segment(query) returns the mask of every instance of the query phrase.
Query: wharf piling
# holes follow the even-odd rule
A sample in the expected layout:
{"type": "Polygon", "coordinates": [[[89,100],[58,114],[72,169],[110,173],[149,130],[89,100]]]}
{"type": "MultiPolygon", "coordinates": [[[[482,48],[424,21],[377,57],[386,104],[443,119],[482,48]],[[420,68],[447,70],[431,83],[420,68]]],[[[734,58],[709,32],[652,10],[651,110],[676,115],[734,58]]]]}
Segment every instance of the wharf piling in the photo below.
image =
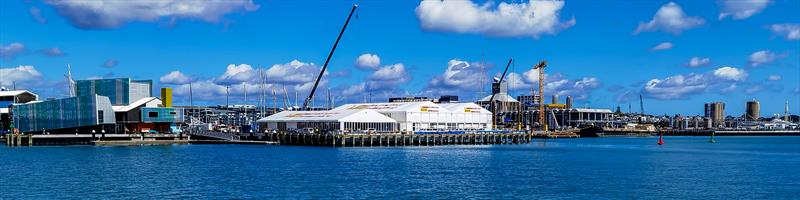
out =
{"type": "Polygon", "coordinates": [[[281,145],[315,146],[332,147],[381,147],[404,146],[430,146],[453,145],[481,145],[504,144],[527,144],[531,142],[533,138],[548,138],[545,136],[528,133],[502,133],[504,134],[492,133],[460,134],[401,134],[395,133],[373,134],[322,134],[281,132],[279,133],[266,133],[266,140],[276,142],[281,145]]]}
{"type": "Polygon", "coordinates": [[[34,142],[33,141],[33,135],[29,134],[6,134],[4,138],[4,140],[7,146],[33,146],[34,142]]]}

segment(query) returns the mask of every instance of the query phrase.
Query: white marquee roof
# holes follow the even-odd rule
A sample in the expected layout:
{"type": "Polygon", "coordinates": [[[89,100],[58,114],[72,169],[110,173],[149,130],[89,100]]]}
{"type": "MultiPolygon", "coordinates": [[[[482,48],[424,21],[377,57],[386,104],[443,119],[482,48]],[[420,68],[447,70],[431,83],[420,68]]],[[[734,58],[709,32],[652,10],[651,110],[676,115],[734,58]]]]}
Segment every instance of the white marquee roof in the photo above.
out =
{"type": "Polygon", "coordinates": [[[352,109],[348,110],[344,110],[316,111],[283,111],[258,120],[259,123],[272,122],[347,122],[381,122],[394,123],[397,121],[373,110],[363,109],[352,109]]]}
{"type": "Polygon", "coordinates": [[[448,110],[444,109],[438,104],[431,102],[426,101],[424,102],[400,102],[378,103],[346,104],[333,109],[334,110],[358,110],[365,109],[372,110],[383,113],[396,112],[447,112],[448,110]]]}

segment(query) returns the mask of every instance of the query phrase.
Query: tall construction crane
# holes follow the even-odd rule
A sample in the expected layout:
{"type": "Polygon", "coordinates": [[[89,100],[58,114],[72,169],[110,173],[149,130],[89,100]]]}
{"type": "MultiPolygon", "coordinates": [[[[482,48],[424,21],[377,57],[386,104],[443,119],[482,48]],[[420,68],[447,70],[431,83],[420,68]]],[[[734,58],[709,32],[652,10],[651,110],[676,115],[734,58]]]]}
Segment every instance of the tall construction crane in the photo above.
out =
{"type": "Polygon", "coordinates": [[[544,88],[544,69],[547,65],[547,61],[541,61],[541,62],[534,66],[533,68],[534,70],[538,70],[539,80],[538,86],[539,94],[539,107],[538,122],[543,126],[543,130],[546,132],[548,129],[547,123],[545,120],[545,115],[544,94],[543,90],[544,88]]]}
{"type": "MultiPolygon", "coordinates": [[[[496,127],[496,121],[495,117],[496,113],[494,99],[496,93],[493,89],[492,94],[492,96],[491,96],[489,101],[492,114],[492,118],[493,128],[494,130],[496,127]]],[[[503,81],[509,67],[513,61],[513,58],[510,58],[507,65],[504,70],[503,74],[502,74],[500,79],[498,82],[498,84],[502,84],[502,80],[503,81]]],[[[503,86],[499,86],[497,87],[501,87],[503,86]]]]}
{"type": "Polygon", "coordinates": [[[321,79],[323,75],[326,70],[330,60],[337,47],[340,40],[349,23],[349,22],[355,11],[358,6],[357,4],[354,4],[336,40],[318,76],[312,88],[308,97],[304,101],[302,109],[305,110],[309,110],[309,104],[313,99],[316,90],[321,79]]]}

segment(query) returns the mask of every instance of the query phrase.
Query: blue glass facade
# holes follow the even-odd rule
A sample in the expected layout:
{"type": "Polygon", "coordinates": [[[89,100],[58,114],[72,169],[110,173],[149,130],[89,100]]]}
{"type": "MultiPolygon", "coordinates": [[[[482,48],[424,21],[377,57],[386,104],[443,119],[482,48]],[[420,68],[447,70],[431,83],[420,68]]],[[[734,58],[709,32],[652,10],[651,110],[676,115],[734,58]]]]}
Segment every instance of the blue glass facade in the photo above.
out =
{"type": "Polygon", "coordinates": [[[93,95],[80,96],[26,104],[20,104],[13,106],[13,117],[15,127],[24,132],[70,128],[89,126],[104,124],[115,124],[114,114],[108,97],[93,95]]]}
{"type": "Polygon", "coordinates": [[[127,105],[142,98],[150,97],[152,92],[152,81],[132,81],[128,78],[116,78],[112,79],[80,80],[76,82],[76,92],[77,96],[92,95],[99,95],[108,97],[111,103],[116,106],[122,106],[127,105]]]}

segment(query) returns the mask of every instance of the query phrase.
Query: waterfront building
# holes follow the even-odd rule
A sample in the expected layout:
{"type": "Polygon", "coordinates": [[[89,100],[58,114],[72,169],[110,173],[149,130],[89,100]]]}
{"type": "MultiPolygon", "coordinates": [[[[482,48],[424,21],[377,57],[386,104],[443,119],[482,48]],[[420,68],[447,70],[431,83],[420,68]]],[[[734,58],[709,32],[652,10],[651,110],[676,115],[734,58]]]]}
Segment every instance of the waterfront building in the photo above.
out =
{"type": "Polygon", "coordinates": [[[704,106],[704,116],[711,119],[711,126],[715,128],[725,127],[725,104],[722,102],[709,102],[711,103],[706,103],[704,106]]]}
{"type": "Polygon", "coordinates": [[[145,97],[125,106],[113,106],[115,114],[115,118],[117,122],[116,131],[120,133],[142,133],[155,131],[161,133],[168,133],[175,132],[175,125],[184,122],[183,108],[163,107],[163,101],[154,97],[145,97]]]}
{"type": "Polygon", "coordinates": [[[14,91],[0,90],[0,133],[6,132],[10,132],[11,118],[11,106],[14,104],[26,103],[38,100],[38,95],[29,91],[25,90],[16,90],[14,91]]]}
{"type": "Polygon", "coordinates": [[[73,97],[44,101],[34,101],[22,104],[14,104],[12,112],[15,126],[19,131],[39,133],[43,131],[49,133],[69,133],[73,134],[77,132],[85,133],[93,131],[100,133],[103,131],[111,133],[114,129],[115,120],[114,113],[111,103],[108,97],[96,95],[84,95],[73,97]]]}
{"type": "Polygon", "coordinates": [[[758,121],[760,117],[760,103],[754,99],[755,100],[747,101],[746,106],[746,110],[745,119],[747,120],[754,121],[758,121]]]}
{"type": "Polygon", "coordinates": [[[373,110],[365,109],[357,109],[349,110],[346,109],[342,110],[320,111],[284,111],[258,120],[259,123],[265,124],[267,129],[283,131],[300,130],[310,132],[318,131],[323,133],[338,132],[348,133],[369,132],[392,132],[397,131],[398,126],[397,121],[373,110]]]}
{"type": "Polygon", "coordinates": [[[107,96],[114,106],[123,106],[128,105],[140,99],[152,96],[152,80],[132,80],[129,78],[112,78],[110,79],[102,79],[80,80],[76,81],[76,96],[93,95],[107,96]]]}
{"type": "Polygon", "coordinates": [[[397,121],[399,125],[399,131],[434,131],[457,130],[491,130],[491,112],[473,103],[446,103],[438,104],[430,102],[405,102],[401,103],[381,103],[349,104],[343,105],[331,110],[354,110],[365,109],[374,110],[391,118],[397,121]]]}
{"type": "MultiPolygon", "coordinates": [[[[11,110],[15,125],[20,131],[37,133],[42,132],[57,134],[94,133],[142,133],[146,132],[173,133],[178,131],[177,124],[183,121],[182,109],[166,107],[160,99],[151,96],[152,86],[152,80],[132,80],[128,78],[112,78],[110,79],[80,80],[76,82],[75,97],[42,101],[35,101],[13,105],[11,110]]],[[[166,89],[162,96],[171,100],[171,89],[166,89]]]]}
{"type": "Polygon", "coordinates": [[[580,108],[573,108],[569,109],[555,109],[552,117],[555,117],[555,121],[559,126],[576,127],[574,128],[591,126],[602,127],[613,127],[613,112],[609,109],[602,109],[580,108]]]}
{"type": "Polygon", "coordinates": [[[491,112],[473,103],[446,103],[438,104],[431,102],[426,101],[422,102],[399,102],[377,103],[346,104],[328,111],[284,111],[257,121],[262,124],[266,123],[266,127],[273,130],[287,130],[307,128],[313,128],[330,131],[332,127],[342,131],[351,132],[356,132],[371,129],[381,131],[417,132],[424,131],[466,131],[491,130],[491,112]],[[387,127],[385,123],[393,124],[387,127]],[[372,111],[370,112],[358,112],[360,111],[372,111]],[[378,118],[375,113],[380,114],[378,118]],[[286,124],[285,128],[282,124],[286,124]]]}

